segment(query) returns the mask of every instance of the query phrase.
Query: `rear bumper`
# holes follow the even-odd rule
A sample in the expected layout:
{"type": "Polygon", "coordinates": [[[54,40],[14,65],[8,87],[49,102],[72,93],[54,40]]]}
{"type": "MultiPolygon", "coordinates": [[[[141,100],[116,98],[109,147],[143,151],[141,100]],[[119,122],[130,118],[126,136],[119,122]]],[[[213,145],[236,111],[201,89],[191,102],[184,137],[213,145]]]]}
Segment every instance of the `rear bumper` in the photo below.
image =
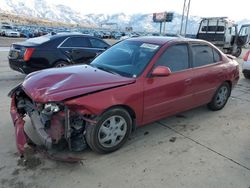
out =
{"type": "Polygon", "coordinates": [[[242,74],[250,75],[250,69],[248,70],[246,69],[242,71],[244,73],[242,74]]]}
{"type": "Polygon", "coordinates": [[[27,67],[27,62],[20,60],[13,59],[9,59],[9,65],[11,69],[22,73],[24,74],[28,74],[35,71],[40,70],[36,68],[32,68],[28,66],[27,67]]]}

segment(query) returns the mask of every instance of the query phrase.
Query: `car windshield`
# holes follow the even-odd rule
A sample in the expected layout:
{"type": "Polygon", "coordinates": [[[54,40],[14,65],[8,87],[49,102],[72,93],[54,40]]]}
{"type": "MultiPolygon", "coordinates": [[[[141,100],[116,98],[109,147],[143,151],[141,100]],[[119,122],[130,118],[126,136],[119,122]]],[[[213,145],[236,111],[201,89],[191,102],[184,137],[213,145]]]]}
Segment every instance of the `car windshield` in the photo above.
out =
{"type": "Polygon", "coordinates": [[[91,65],[108,72],[119,74],[119,75],[127,77],[138,77],[143,71],[159,48],[159,45],[152,44],[140,42],[138,41],[123,41],[113,46],[104,52],[96,58],[95,59],[91,64],[91,65]]]}

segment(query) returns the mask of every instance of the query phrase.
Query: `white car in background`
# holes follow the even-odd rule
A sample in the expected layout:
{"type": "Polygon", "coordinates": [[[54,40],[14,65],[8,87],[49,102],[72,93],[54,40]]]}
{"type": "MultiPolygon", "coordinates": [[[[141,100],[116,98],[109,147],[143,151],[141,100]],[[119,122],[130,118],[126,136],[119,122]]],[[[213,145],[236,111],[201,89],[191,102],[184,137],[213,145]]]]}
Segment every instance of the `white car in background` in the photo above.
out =
{"type": "Polygon", "coordinates": [[[120,40],[125,40],[129,38],[138,37],[140,35],[129,33],[124,36],[120,37],[120,40]]]}
{"type": "Polygon", "coordinates": [[[244,61],[242,65],[242,71],[245,78],[250,79],[250,49],[245,55],[243,58],[244,61]]]}
{"type": "Polygon", "coordinates": [[[0,34],[1,36],[14,37],[20,37],[20,32],[14,30],[12,26],[11,25],[7,25],[8,24],[4,25],[1,25],[0,30],[0,34]]]}
{"type": "Polygon", "coordinates": [[[20,32],[12,30],[6,30],[5,32],[5,36],[10,37],[20,37],[20,32]]]}

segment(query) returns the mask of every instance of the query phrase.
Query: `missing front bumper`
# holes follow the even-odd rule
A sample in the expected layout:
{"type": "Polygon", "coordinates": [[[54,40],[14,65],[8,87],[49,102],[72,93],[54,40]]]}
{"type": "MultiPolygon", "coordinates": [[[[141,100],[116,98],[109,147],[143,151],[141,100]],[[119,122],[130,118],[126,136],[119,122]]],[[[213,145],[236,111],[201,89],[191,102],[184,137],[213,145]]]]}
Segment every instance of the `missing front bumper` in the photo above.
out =
{"type": "MultiPolygon", "coordinates": [[[[27,95],[23,97],[24,93],[20,95],[20,92],[23,92],[21,87],[17,87],[11,91],[9,95],[11,98],[11,107],[10,111],[13,122],[15,128],[16,142],[17,148],[21,156],[25,156],[25,148],[31,147],[43,154],[48,158],[60,161],[70,162],[74,162],[82,160],[81,158],[71,152],[82,151],[87,148],[87,144],[85,141],[84,132],[84,128],[78,128],[83,125],[79,125],[76,121],[78,117],[71,116],[70,110],[66,107],[60,112],[56,114],[51,116],[50,120],[49,120],[51,124],[49,128],[44,121],[39,110],[37,110],[37,105],[30,101],[30,99],[26,100],[27,95]],[[63,150],[60,148],[58,148],[63,145],[63,150]],[[73,118],[74,122],[71,121],[73,118]]],[[[79,115],[80,121],[88,122],[94,124],[95,121],[79,115]]]]}

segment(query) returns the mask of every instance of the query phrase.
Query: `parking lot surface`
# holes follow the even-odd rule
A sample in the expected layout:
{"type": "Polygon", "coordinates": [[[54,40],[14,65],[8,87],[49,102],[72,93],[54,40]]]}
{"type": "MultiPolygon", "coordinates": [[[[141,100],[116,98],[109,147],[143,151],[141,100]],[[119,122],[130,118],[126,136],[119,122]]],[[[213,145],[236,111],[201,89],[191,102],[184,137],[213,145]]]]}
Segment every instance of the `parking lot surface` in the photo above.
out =
{"type": "MultiPolygon", "coordinates": [[[[7,57],[8,51],[0,51],[0,170],[0,187],[7,188],[12,187],[22,188],[26,187],[33,188],[42,188],[57,187],[55,188],[78,187],[90,188],[99,187],[105,188],[130,187],[154,187],[158,188],[163,187],[178,188],[183,187],[192,188],[197,187],[201,188],[205,187],[250,188],[250,109],[250,80],[246,80],[242,75],[237,86],[233,90],[232,95],[224,109],[216,112],[209,111],[206,107],[202,107],[182,113],[176,116],[170,117],[138,129],[133,133],[129,141],[119,150],[113,153],[105,155],[101,155],[88,150],[79,155],[84,159],[82,163],[72,164],[62,163],[47,159],[40,155],[27,166],[20,164],[15,144],[15,140],[13,124],[9,113],[10,101],[7,94],[14,86],[23,81],[25,75],[12,71],[8,66],[7,57]]],[[[237,59],[241,63],[242,59],[237,59]]]]}

